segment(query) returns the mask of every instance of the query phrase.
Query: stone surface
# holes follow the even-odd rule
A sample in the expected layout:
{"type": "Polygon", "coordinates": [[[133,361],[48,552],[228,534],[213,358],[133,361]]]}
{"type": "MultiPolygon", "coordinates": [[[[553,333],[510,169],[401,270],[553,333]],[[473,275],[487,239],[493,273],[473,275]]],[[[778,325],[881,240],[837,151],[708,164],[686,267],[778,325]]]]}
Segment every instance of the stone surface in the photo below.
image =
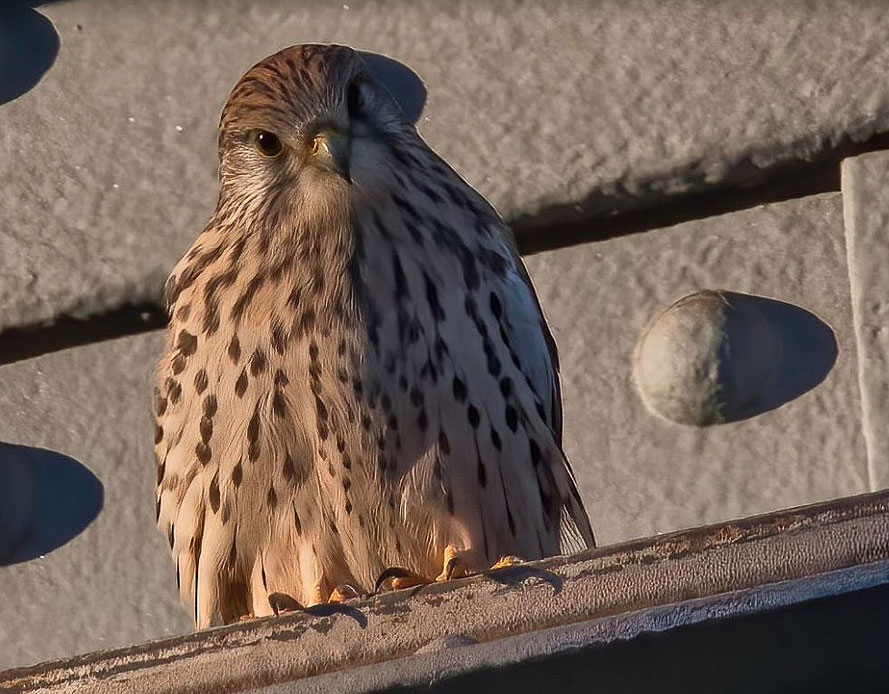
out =
{"type": "Polygon", "coordinates": [[[873,488],[889,488],[889,152],[876,152],[871,154],[845,160],[842,169],[843,195],[853,310],[858,347],[859,373],[871,484],[873,488]]]}
{"type": "Polygon", "coordinates": [[[634,380],[644,401],[650,410],[679,423],[701,426],[736,421],[768,412],[816,387],[831,370],[837,358],[837,344],[832,329],[814,315],[795,305],[763,297],[724,291],[700,290],[683,297],[659,315],[645,328],[634,351],[633,366],[634,380]]]}
{"type": "Polygon", "coordinates": [[[871,487],[863,438],[855,337],[852,321],[840,194],[825,194],[611,240],[534,255],[526,261],[560,348],[565,416],[565,449],[575,469],[598,541],[603,544],[865,491],[871,487]],[[676,424],[649,413],[636,391],[631,373],[634,345],[651,319],[680,297],[703,288],[724,289],[778,300],[809,312],[832,328],[839,352],[832,367],[819,384],[781,406],[749,419],[704,429],[676,424]]]}
{"type": "Polygon", "coordinates": [[[641,336],[634,354],[634,380],[643,399],[651,410],[675,422],[701,426],[737,420],[746,416],[751,401],[761,401],[774,386],[783,357],[783,344],[779,334],[758,310],[741,302],[732,302],[727,293],[702,289],[682,298],[657,317],[641,336]]]}
{"type": "Polygon", "coordinates": [[[0,517],[0,562],[0,579],[6,608],[0,621],[0,669],[72,654],[113,647],[190,630],[190,619],[178,604],[174,573],[162,535],[154,529],[152,450],[149,375],[162,346],[161,336],[157,333],[90,346],[0,368],[0,468],[4,476],[0,501],[11,495],[23,500],[14,510],[16,515],[4,524],[0,517]],[[7,554],[1,549],[11,536],[21,539],[7,554]],[[31,533],[20,533],[22,526],[30,526],[31,533]]]}
{"type": "MultiPolygon", "coordinates": [[[[889,17],[878,3],[724,3],[641,0],[579,4],[384,2],[318,3],[161,0],[71,0],[0,15],[0,329],[158,300],[164,277],[211,213],[215,194],[215,123],[227,92],[247,66],[284,45],[306,41],[338,41],[400,60],[425,80],[397,79],[426,139],[511,219],[569,220],[645,206],[693,191],[758,180],[786,162],[814,159],[837,146],[889,130],[889,17]]],[[[877,153],[844,164],[844,195],[823,195],[536,256],[528,263],[562,351],[567,446],[600,545],[888,486],[886,294],[887,155],[877,153]],[[699,431],[655,417],[644,407],[632,381],[632,349],[650,319],[682,295],[704,288],[727,289],[809,312],[831,328],[839,351],[820,378],[797,378],[749,419],[699,431]]],[[[157,333],[83,347],[0,368],[0,577],[6,609],[0,624],[0,669],[191,631],[190,619],[176,602],[174,574],[164,541],[154,528],[148,378],[162,341],[157,333]]],[[[507,608],[486,612],[457,592],[458,614],[507,630],[528,627],[523,615],[555,609],[547,584],[507,608]]],[[[343,625],[362,621],[353,614],[315,617],[306,648],[346,659],[368,632],[339,641],[343,625]]],[[[485,647],[463,632],[433,635],[418,645],[431,667],[485,647]]],[[[650,599],[653,583],[604,571],[608,589],[575,599],[650,599]]],[[[844,565],[876,557],[872,536],[855,521],[834,542],[853,541],[844,565]]],[[[821,544],[775,556],[783,567],[819,566],[821,544]]],[[[757,554],[716,557],[708,570],[758,571],[757,554]]],[[[272,658],[274,648],[290,649],[285,628],[261,654],[273,675],[294,662],[272,658]]],[[[263,639],[269,622],[229,632],[242,647],[263,639]]],[[[521,647],[502,642],[518,658],[541,651],[533,637],[521,647]]],[[[220,648],[206,655],[210,670],[234,661],[220,648]]],[[[447,624],[439,612],[410,616],[425,625],[447,624]]],[[[682,608],[657,616],[666,625],[689,616],[682,608]]],[[[682,583],[692,591],[700,566],[692,563],[682,583]]],[[[386,627],[397,643],[415,633],[386,627]]],[[[666,581],[673,599],[691,594],[666,581]]],[[[443,588],[428,600],[450,599],[443,588]]],[[[113,686],[129,687],[125,672],[113,686]]]]}
{"type": "MultiPolygon", "coordinates": [[[[649,633],[665,638],[678,626],[711,623],[889,583],[889,498],[883,493],[706,528],[564,558],[532,562],[479,577],[381,595],[374,598],[226,626],[176,638],[0,674],[0,690],[112,694],[177,692],[208,694],[222,691],[305,692],[369,692],[395,685],[426,686],[486,667],[509,668],[515,664],[610,645],[649,633]]],[[[844,640],[862,636],[844,633],[844,640]]]]}
{"type": "Polygon", "coordinates": [[[426,83],[429,99],[419,125],[427,140],[510,218],[541,213],[574,217],[642,204],[694,190],[757,179],[781,162],[813,159],[841,142],[867,138],[889,126],[889,21],[880,3],[802,2],[699,3],[693,0],[529,4],[516,2],[481,3],[302,3],[268,0],[245,7],[242,2],[75,0],[4,15],[7,34],[28,38],[8,43],[4,74],[15,82],[0,90],[8,98],[37,84],[0,108],[0,277],[0,327],[38,322],[63,313],[87,313],[158,298],[164,276],[207,219],[215,199],[215,124],[228,90],[251,63],[288,44],[307,41],[337,41],[393,57],[414,69],[426,83]],[[41,14],[49,18],[61,39],[54,65],[36,82],[57,44],[41,14]]]}

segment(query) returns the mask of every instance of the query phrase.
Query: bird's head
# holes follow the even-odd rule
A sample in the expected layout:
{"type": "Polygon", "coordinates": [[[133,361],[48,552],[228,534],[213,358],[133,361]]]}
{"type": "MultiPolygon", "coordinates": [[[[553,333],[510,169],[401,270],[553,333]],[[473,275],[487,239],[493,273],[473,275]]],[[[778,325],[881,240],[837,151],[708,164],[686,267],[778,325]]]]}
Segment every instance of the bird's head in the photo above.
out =
{"type": "Polygon", "coordinates": [[[265,59],[248,70],[233,89],[222,112],[219,134],[221,201],[234,198],[239,206],[252,203],[260,206],[291,205],[327,207],[339,200],[348,200],[354,185],[370,186],[391,139],[415,131],[387,91],[370,77],[358,53],[345,46],[308,44],[289,47],[265,59]]]}

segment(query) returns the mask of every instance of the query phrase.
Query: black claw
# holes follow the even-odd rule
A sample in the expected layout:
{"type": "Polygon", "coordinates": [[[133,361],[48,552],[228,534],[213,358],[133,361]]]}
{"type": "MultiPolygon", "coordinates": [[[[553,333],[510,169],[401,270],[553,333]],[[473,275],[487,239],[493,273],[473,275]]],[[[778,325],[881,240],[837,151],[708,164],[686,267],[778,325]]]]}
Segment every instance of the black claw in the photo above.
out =
{"type": "Polygon", "coordinates": [[[342,595],[346,596],[346,599],[360,598],[362,596],[355,587],[350,584],[346,583],[347,584],[342,584],[336,587],[334,591],[338,591],[342,595]]]}
{"type": "Polygon", "coordinates": [[[373,594],[377,594],[382,586],[387,580],[395,578],[418,578],[417,574],[401,567],[390,567],[382,572],[375,582],[373,594]]]}
{"type": "Polygon", "coordinates": [[[273,611],[277,616],[280,612],[284,612],[305,609],[299,602],[289,595],[282,593],[275,592],[268,595],[268,601],[273,611]]]}

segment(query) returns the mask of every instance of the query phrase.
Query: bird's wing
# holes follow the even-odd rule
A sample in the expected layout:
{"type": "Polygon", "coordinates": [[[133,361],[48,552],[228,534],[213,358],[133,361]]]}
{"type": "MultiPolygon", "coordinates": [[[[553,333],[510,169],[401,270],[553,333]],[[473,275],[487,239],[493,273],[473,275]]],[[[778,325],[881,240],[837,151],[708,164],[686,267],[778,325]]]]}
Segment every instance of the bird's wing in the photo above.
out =
{"type": "Polygon", "coordinates": [[[528,365],[528,377],[546,409],[547,418],[557,443],[561,446],[563,423],[558,351],[550,329],[542,311],[533,283],[519,254],[514,235],[505,223],[500,230],[503,240],[510,252],[513,271],[506,276],[511,290],[507,295],[512,298],[511,315],[515,316],[508,328],[510,339],[522,363],[528,365]]]}
{"type": "Polygon", "coordinates": [[[519,254],[513,233],[504,223],[499,228],[501,239],[509,252],[508,265],[503,280],[506,285],[504,293],[505,328],[509,342],[522,367],[524,373],[536,395],[543,405],[545,417],[563,461],[571,485],[571,494],[566,500],[560,519],[560,537],[561,551],[565,554],[572,554],[596,545],[587,515],[579,496],[573,471],[568,461],[561,452],[562,438],[562,407],[557,347],[544,315],[531,279],[519,254]]]}

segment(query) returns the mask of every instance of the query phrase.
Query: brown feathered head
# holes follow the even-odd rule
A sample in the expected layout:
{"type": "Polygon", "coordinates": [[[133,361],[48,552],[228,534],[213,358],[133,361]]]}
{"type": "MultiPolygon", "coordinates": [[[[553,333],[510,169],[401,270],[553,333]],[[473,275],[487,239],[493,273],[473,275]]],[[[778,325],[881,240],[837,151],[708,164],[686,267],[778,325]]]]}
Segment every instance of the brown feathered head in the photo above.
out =
{"type": "Polygon", "coordinates": [[[374,177],[392,147],[398,147],[398,138],[416,136],[413,125],[407,121],[391,95],[371,77],[358,54],[346,46],[309,44],[287,48],[265,59],[247,71],[231,92],[221,116],[219,138],[221,201],[236,197],[270,203],[281,193],[308,195],[353,192],[343,187],[355,184],[372,189],[374,177]]]}

